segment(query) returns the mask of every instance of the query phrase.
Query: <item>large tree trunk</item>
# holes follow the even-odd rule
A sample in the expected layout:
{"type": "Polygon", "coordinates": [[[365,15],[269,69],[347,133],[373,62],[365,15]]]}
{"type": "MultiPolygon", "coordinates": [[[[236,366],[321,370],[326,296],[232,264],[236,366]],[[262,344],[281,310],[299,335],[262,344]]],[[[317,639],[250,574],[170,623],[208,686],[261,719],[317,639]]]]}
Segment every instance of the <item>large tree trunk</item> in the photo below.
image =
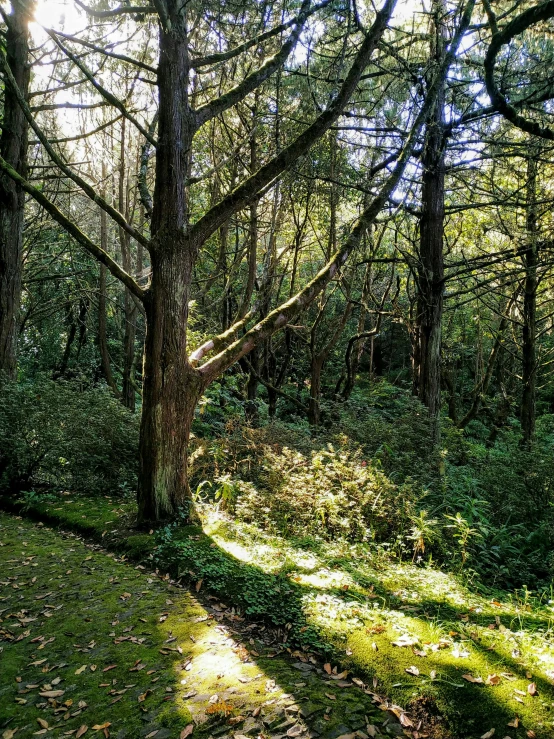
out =
{"type": "Polygon", "coordinates": [[[528,244],[524,259],[525,265],[525,274],[523,304],[522,351],[522,392],[521,409],[522,441],[524,445],[528,445],[532,442],[535,432],[536,409],[535,405],[536,393],[537,365],[536,347],[537,293],[538,282],[537,277],[538,258],[536,193],[537,189],[537,164],[533,151],[528,159],[527,206],[527,222],[528,244]]]}
{"type": "MultiPolygon", "coordinates": [[[[420,250],[418,270],[418,287],[416,344],[414,354],[414,392],[429,409],[434,440],[438,440],[441,391],[440,357],[444,283],[443,242],[444,214],[444,143],[443,138],[444,88],[443,84],[427,123],[422,161],[423,166],[422,185],[422,209],[420,221],[420,250]]],[[[444,25],[445,11],[441,0],[433,2],[433,56],[439,64],[445,52],[444,25]]]]}
{"type": "MultiPolygon", "coordinates": [[[[15,377],[16,369],[17,343],[22,277],[22,238],[25,196],[22,189],[7,175],[1,174],[0,179],[0,374],[4,373],[11,378],[15,377]]],[[[33,0],[13,0],[6,37],[6,54],[9,67],[23,95],[27,98],[30,78],[28,22],[34,6],[33,0]]],[[[7,84],[4,89],[4,105],[0,146],[0,154],[18,173],[25,177],[27,168],[28,125],[11,87],[7,84]]]]}
{"type": "Polygon", "coordinates": [[[159,140],[156,163],[156,181],[151,229],[152,235],[151,249],[152,282],[145,301],[146,327],[143,373],[143,396],[139,451],[138,521],[142,523],[172,519],[179,510],[185,508],[190,519],[194,518],[187,476],[188,442],[196,405],[204,389],[199,372],[190,366],[187,355],[187,330],[190,289],[198,246],[187,236],[188,210],[186,181],[190,170],[190,155],[196,120],[188,100],[189,66],[184,11],[175,9],[170,30],[160,29],[159,90],[159,140]]]}
{"type": "Polygon", "coordinates": [[[188,442],[195,409],[204,389],[199,372],[191,367],[187,359],[186,345],[189,289],[192,265],[190,261],[183,263],[182,251],[187,247],[181,242],[152,255],[153,280],[146,308],[147,325],[143,372],[143,401],[140,436],[139,507],[139,522],[161,521],[173,518],[180,508],[184,508],[190,519],[194,518],[187,476],[188,442]]]}

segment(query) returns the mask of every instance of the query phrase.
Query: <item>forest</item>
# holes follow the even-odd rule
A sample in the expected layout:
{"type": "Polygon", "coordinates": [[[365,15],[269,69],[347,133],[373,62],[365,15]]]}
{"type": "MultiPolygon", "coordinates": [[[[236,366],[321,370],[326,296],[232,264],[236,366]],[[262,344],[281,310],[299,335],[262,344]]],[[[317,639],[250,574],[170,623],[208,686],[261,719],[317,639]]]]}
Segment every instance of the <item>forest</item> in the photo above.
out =
{"type": "Polygon", "coordinates": [[[76,0],[0,0],[0,738],[154,739],[554,739],[554,20],[553,0],[76,0]]]}

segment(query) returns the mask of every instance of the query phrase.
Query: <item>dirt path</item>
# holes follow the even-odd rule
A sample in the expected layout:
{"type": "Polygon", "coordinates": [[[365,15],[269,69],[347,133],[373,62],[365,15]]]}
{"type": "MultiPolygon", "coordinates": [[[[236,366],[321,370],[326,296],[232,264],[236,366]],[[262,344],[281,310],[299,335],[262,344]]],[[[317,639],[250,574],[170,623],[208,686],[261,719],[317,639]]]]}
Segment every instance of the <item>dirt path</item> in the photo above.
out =
{"type": "Polygon", "coordinates": [[[0,736],[4,739],[32,737],[144,737],[162,739],[184,736],[243,737],[292,737],[365,739],[369,736],[402,734],[403,728],[393,714],[378,709],[372,697],[346,675],[328,675],[322,665],[305,662],[283,651],[274,632],[243,620],[215,599],[198,600],[196,596],[142,567],[135,567],[72,534],[63,533],[0,513],[0,736]]]}

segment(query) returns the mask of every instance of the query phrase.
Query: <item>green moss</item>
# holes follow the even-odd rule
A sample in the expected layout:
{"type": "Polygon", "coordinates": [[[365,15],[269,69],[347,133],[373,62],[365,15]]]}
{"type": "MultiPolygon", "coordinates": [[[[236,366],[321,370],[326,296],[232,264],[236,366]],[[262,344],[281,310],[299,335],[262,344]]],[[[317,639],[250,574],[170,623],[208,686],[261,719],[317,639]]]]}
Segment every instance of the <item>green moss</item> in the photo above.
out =
{"type": "MultiPolygon", "coordinates": [[[[207,536],[197,527],[164,529],[155,536],[134,533],[117,522],[128,523],[132,509],[103,499],[94,514],[82,519],[86,502],[73,497],[61,507],[35,508],[34,513],[67,528],[81,530],[82,520],[95,532],[93,537],[135,559],[154,551],[159,565],[170,569],[173,573],[211,593],[248,616],[286,630],[286,646],[314,651],[353,671],[371,685],[375,677],[378,691],[403,706],[429,695],[449,723],[453,737],[477,737],[494,727],[500,736],[523,737],[525,731],[534,730],[538,737],[554,736],[553,707],[554,650],[551,643],[553,608],[524,596],[520,598],[500,591],[485,596],[465,585],[459,576],[397,563],[363,545],[349,546],[343,543],[291,541],[215,516],[205,522],[207,536]],[[402,633],[417,637],[416,653],[411,647],[392,646],[402,633]],[[519,732],[507,726],[517,715],[522,723],[519,732]],[[499,685],[485,685],[488,675],[500,675],[499,685]],[[483,679],[483,684],[471,684],[462,675],[483,679]],[[538,695],[530,696],[527,685],[536,683],[538,695]],[[417,676],[405,672],[414,665],[420,670],[417,676]]],[[[202,606],[190,602],[186,617],[172,611],[165,624],[180,642],[187,642],[192,619],[201,617],[202,606]]],[[[255,666],[276,677],[283,688],[294,693],[298,677],[285,662],[260,658],[255,666]]],[[[165,725],[189,712],[186,700],[162,706],[165,725]]],[[[200,663],[212,646],[200,636],[187,650],[200,663]]],[[[143,597],[145,628],[158,629],[152,610],[161,606],[143,597]]],[[[317,679],[309,689],[311,703],[326,702],[325,689],[317,679]]],[[[196,676],[195,688],[209,693],[213,686],[211,663],[205,677],[196,676]]],[[[121,609],[117,594],[103,593],[108,610],[121,609]]],[[[259,699],[255,682],[243,691],[252,705],[259,699]]],[[[217,690],[230,689],[236,677],[220,678],[217,690]]],[[[79,626],[69,617],[67,621],[75,631],[79,626]]],[[[120,645],[119,654],[131,646],[120,645]]]]}

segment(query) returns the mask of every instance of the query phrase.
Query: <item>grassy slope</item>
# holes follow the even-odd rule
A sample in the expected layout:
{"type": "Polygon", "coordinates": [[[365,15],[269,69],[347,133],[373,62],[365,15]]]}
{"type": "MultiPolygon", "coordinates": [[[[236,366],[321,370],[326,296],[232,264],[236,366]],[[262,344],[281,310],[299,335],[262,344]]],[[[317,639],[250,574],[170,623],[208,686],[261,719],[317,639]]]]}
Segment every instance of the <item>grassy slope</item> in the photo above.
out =
{"type": "MultiPolygon", "coordinates": [[[[355,670],[362,678],[376,677],[383,692],[403,706],[422,696],[433,696],[456,737],[479,737],[494,727],[497,736],[523,737],[534,731],[537,737],[554,737],[554,652],[551,645],[551,606],[516,602],[507,593],[485,598],[463,586],[456,576],[377,558],[366,548],[306,542],[301,546],[281,538],[265,536],[255,529],[212,515],[205,525],[206,536],[177,531],[164,555],[172,567],[228,601],[254,616],[283,626],[288,621],[295,641],[340,656],[342,664],[355,670]],[[485,682],[490,674],[500,677],[497,685],[471,684],[462,677],[465,673],[485,682]],[[392,643],[405,634],[418,640],[414,647],[395,647],[392,643]],[[419,669],[418,677],[404,672],[413,665],[419,669]],[[528,693],[530,683],[536,683],[537,695],[528,693]],[[520,726],[508,726],[517,717],[520,726]]],[[[34,507],[35,514],[48,516],[68,526],[86,526],[94,536],[111,537],[114,546],[122,546],[124,539],[118,537],[117,517],[126,513],[106,500],[93,506],[74,498],[72,503],[34,507]]],[[[151,551],[154,538],[141,535],[132,551],[151,551]]]]}

